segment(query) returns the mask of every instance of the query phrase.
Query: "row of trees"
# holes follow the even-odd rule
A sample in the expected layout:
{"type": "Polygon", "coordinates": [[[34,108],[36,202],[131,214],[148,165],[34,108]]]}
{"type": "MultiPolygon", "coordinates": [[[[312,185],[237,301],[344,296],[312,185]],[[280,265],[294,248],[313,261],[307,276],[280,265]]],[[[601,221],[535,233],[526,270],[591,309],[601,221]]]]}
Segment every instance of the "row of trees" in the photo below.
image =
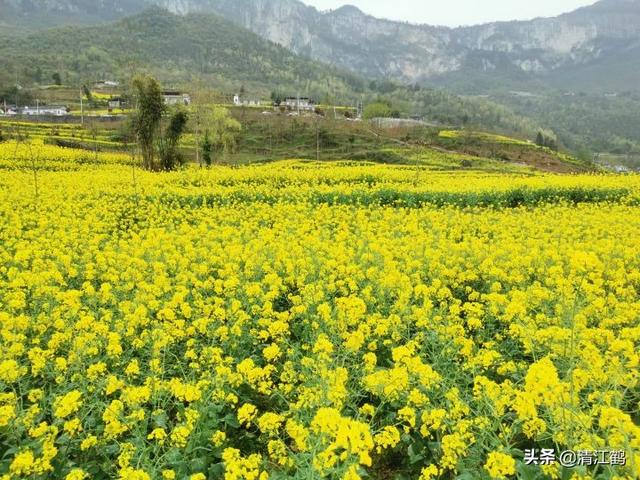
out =
{"type": "Polygon", "coordinates": [[[558,149],[558,144],[557,137],[552,132],[538,131],[535,142],[537,146],[546,147],[550,149],[557,151],[558,149]]]}
{"type": "Polygon", "coordinates": [[[209,167],[213,162],[213,155],[217,153],[227,154],[235,150],[241,127],[240,123],[230,117],[226,109],[212,106],[206,102],[206,96],[196,94],[194,107],[189,114],[183,107],[170,111],[165,104],[160,83],[155,79],[148,76],[134,78],[133,85],[136,102],[135,114],[131,118],[131,130],[140,148],[144,169],[151,171],[172,170],[185,163],[185,157],[178,146],[191,120],[196,139],[197,160],[209,167]]]}

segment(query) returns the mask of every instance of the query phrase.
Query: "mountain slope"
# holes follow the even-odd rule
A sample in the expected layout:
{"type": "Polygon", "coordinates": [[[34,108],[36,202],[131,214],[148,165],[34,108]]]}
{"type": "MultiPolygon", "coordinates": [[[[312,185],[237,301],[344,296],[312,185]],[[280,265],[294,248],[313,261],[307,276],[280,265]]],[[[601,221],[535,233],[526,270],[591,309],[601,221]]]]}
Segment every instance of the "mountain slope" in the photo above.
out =
{"type": "MultiPolygon", "coordinates": [[[[182,10],[212,9],[252,30],[297,52],[371,76],[401,79],[408,82],[435,82],[446,83],[460,73],[468,80],[488,74],[512,88],[526,82],[534,85],[538,82],[553,85],[561,82],[567,72],[587,70],[599,74],[590,80],[580,74],[583,88],[595,90],[601,89],[604,69],[610,75],[616,75],[615,67],[625,69],[623,88],[636,87],[640,80],[640,71],[624,68],[629,62],[638,62],[637,51],[632,47],[640,41],[640,0],[603,0],[594,5],[554,18],[545,18],[524,22],[505,22],[453,29],[407,24],[373,18],[351,6],[322,14],[294,0],[187,0],[181,3],[182,10]],[[619,58],[613,66],[609,60],[612,50],[619,58]]],[[[169,9],[174,0],[159,0],[169,9]]]]}
{"type": "Polygon", "coordinates": [[[0,0],[0,26],[17,28],[26,27],[30,30],[37,28],[46,28],[54,26],[71,25],[89,25],[110,22],[141,11],[149,6],[146,0],[0,0]]]}
{"type": "Polygon", "coordinates": [[[640,40],[640,0],[603,0],[593,5],[553,18],[542,18],[524,22],[502,22],[454,29],[410,24],[374,18],[351,6],[323,13],[296,0],[98,0],[0,0],[0,18],[11,18],[10,25],[90,23],[106,21],[140,11],[147,5],[155,4],[181,15],[192,13],[217,13],[265,38],[301,54],[369,77],[393,79],[411,83],[447,84],[469,93],[471,86],[478,93],[487,90],[486,76],[491,76],[493,87],[521,89],[563,85],[566,79],[577,79],[582,90],[602,91],[603,79],[616,78],[616,88],[637,89],[640,82],[640,69],[630,67],[638,63],[637,47],[640,40]]]}
{"type": "Polygon", "coordinates": [[[501,106],[482,99],[464,98],[443,91],[420,87],[408,87],[387,81],[371,82],[355,75],[297,55],[217,15],[196,13],[179,16],[155,7],[112,24],[90,27],[62,27],[22,36],[13,36],[4,41],[0,34],[0,56],[3,60],[3,68],[0,72],[0,95],[3,85],[10,86],[17,76],[24,86],[38,84],[59,72],[65,84],[78,86],[98,79],[113,78],[127,83],[135,72],[151,72],[165,84],[190,90],[199,85],[215,88],[228,94],[239,91],[243,85],[249,96],[267,97],[275,90],[284,95],[306,94],[319,101],[355,105],[357,101],[372,102],[382,97],[404,114],[424,116],[430,121],[450,125],[465,125],[533,138],[540,127],[535,123],[501,106]]]}
{"type": "Polygon", "coordinates": [[[244,84],[255,94],[265,96],[274,88],[285,94],[303,92],[320,100],[335,100],[354,104],[358,100],[372,100],[380,93],[394,101],[407,114],[426,115],[429,120],[456,125],[467,124],[531,134],[537,123],[561,133],[563,142],[576,148],[586,145],[598,150],[640,149],[640,131],[628,123],[640,109],[640,100],[633,92],[640,92],[640,0],[606,0],[558,17],[521,22],[505,22],[454,29],[380,20],[349,6],[323,13],[296,0],[64,0],[0,0],[0,83],[7,85],[18,77],[40,82],[60,70],[68,81],[79,83],[107,76],[129,78],[132,64],[153,72],[166,83],[185,84],[197,78],[229,93],[244,84]],[[118,23],[94,28],[74,28],[33,33],[39,22],[91,24],[144,9],[149,3],[163,6],[180,16],[156,11],[149,17],[144,13],[118,23]],[[424,87],[441,87],[460,95],[481,95],[503,106],[478,98],[461,98],[424,87]],[[422,85],[402,89],[389,80],[422,85]],[[610,93],[632,92],[614,102],[610,93]],[[20,27],[27,29],[28,35],[14,33],[20,27]],[[10,22],[12,30],[1,26],[10,22]]]}
{"type": "Polygon", "coordinates": [[[50,78],[50,73],[58,71],[71,83],[86,82],[108,76],[119,78],[128,78],[133,68],[150,71],[167,83],[184,83],[199,77],[221,82],[233,82],[237,90],[244,83],[265,88],[278,86],[283,89],[303,89],[319,94],[329,88],[337,95],[358,92],[364,87],[364,82],[350,74],[338,71],[297,55],[231,23],[217,15],[196,15],[178,16],[156,7],[112,24],[95,27],[62,27],[25,36],[19,36],[0,44],[0,56],[4,59],[6,67],[19,70],[22,76],[35,68],[44,72],[44,78],[50,78]]]}
{"type": "Polygon", "coordinates": [[[350,69],[368,77],[416,80],[423,76],[437,74],[456,67],[458,61],[447,53],[448,45],[452,41],[450,29],[425,26],[415,26],[379,19],[366,15],[355,7],[347,6],[334,11],[323,13],[296,0],[185,0],[178,2],[174,0],[154,0],[165,8],[175,11],[214,11],[270,40],[285,46],[296,52],[331,64],[350,69]]]}

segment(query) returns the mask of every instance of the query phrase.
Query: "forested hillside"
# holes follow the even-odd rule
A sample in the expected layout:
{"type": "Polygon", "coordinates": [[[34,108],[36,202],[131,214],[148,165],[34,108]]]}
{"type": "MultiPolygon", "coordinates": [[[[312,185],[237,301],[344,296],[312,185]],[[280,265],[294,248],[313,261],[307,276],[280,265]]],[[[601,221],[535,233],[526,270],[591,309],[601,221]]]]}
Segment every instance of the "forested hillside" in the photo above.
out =
{"type": "Polygon", "coordinates": [[[439,124],[476,126],[533,138],[540,126],[506,108],[482,99],[463,98],[440,90],[416,86],[410,87],[388,81],[368,81],[358,76],[298,55],[220,17],[212,14],[194,14],[179,16],[158,8],[153,8],[142,13],[110,24],[93,27],[60,27],[24,36],[13,36],[0,44],[0,55],[5,61],[6,67],[0,75],[5,92],[16,79],[25,86],[50,82],[53,75],[59,74],[64,84],[78,86],[105,78],[114,78],[126,83],[135,72],[149,72],[160,78],[165,85],[192,89],[201,84],[227,93],[244,89],[248,96],[268,99],[273,90],[285,95],[306,94],[321,103],[336,103],[355,106],[359,102],[386,101],[401,116],[415,115],[439,124]]]}
{"type": "Polygon", "coordinates": [[[458,125],[474,125],[532,137],[542,127],[558,133],[560,143],[574,150],[640,153],[640,132],[636,127],[640,101],[637,94],[640,81],[640,0],[602,0],[594,5],[556,17],[524,22],[507,22],[454,29],[405,24],[372,17],[351,6],[323,13],[296,0],[103,0],[94,3],[83,0],[0,0],[0,50],[4,68],[0,69],[0,93],[16,83],[46,83],[58,71],[66,83],[76,84],[109,76],[124,79],[133,70],[150,70],[167,84],[188,86],[198,80],[228,93],[245,88],[250,95],[268,98],[272,89],[288,95],[304,94],[324,103],[338,102],[353,105],[360,101],[375,101],[380,94],[404,115],[424,116],[428,121],[458,125]],[[128,17],[115,24],[104,23],[139,12],[153,4],[163,6],[175,14],[157,9],[128,17]],[[42,31],[49,25],[76,25],[72,27],[42,31]],[[93,23],[99,27],[81,27],[93,23]]]}

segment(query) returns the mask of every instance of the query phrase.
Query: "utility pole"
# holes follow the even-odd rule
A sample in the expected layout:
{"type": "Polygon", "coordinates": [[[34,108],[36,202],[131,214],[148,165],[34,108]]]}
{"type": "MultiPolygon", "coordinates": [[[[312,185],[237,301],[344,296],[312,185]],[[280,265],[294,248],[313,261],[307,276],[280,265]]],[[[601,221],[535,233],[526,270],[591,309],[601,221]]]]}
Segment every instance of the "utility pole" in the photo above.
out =
{"type": "Polygon", "coordinates": [[[196,143],[195,148],[196,146],[196,163],[202,168],[202,164],[200,158],[200,125],[199,112],[199,108],[200,107],[196,106],[196,132],[195,130],[196,143]]]}
{"type": "Polygon", "coordinates": [[[16,110],[18,110],[18,98],[20,87],[18,83],[18,74],[16,71],[15,78],[15,102],[16,110]]]}
{"type": "Polygon", "coordinates": [[[83,127],[84,125],[84,119],[83,100],[83,93],[81,88],[80,93],[80,98],[81,116],[81,123],[83,127]]]}
{"type": "Polygon", "coordinates": [[[320,118],[318,115],[316,118],[316,161],[320,161],[320,145],[319,126],[320,118]]]}
{"type": "Polygon", "coordinates": [[[39,120],[40,115],[39,106],[39,99],[36,99],[36,111],[37,117],[39,120]]]}
{"type": "Polygon", "coordinates": [[[196,163],[202,168],[200,157],[200,103],[202,100],[203,94],[203,90],[200,78],[197,79],[196,86],[197,89],[193,104],[195,116],[195,139],[196,159],[196,163]]]}

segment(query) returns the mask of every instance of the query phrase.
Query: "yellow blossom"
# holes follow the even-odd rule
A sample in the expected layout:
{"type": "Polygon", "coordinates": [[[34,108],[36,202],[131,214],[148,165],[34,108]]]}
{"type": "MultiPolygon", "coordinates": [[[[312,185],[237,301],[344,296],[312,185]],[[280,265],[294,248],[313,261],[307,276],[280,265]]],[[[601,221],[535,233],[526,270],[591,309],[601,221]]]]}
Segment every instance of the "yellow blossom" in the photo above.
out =
{"type": "Polygon", "coordinates": [[[54,415],[58,418],[63,419],[77,412],[82,404],[81,399],[82,393],[76,390],[74,390],[59,398],[54,402],[54,415]]]}
{"type": "Polygon", "coordinates": [[[516,472],[516,464],[514,459],[510,456],[500,452],[491,452],[488,457],[484,467],[491,477],[497,479],[502,479],[515,474],[516,472]]]}

